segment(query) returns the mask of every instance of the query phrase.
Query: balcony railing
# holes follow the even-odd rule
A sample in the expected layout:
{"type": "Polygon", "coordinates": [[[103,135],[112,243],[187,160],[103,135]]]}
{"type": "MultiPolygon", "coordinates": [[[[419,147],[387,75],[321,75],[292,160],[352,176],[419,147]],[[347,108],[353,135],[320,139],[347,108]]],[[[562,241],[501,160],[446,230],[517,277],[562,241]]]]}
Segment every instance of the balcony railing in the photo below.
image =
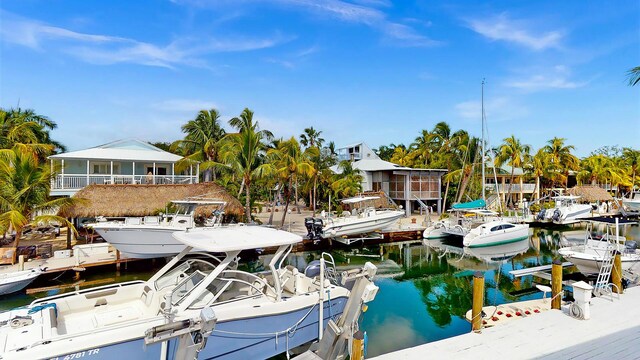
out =
{"type": "MultiPolygon", "coordinates": [[[[511,193],[517,193],[521,192],[526,193],[532,193],[535,189],[536,184],[511,184],[511,193]]],[[[509,184],[498,184],[498,193],[509,193],[509,184]]],[[[495,184],[490,184],[486,184],[486,188],[491,190],[495,190],[495,184]]]]}
{"type": "Polygon", "coordinates": [[[197,183],[197,176],[183,175],[106,175],[92,175],[67,174],[63,175],[58,175],[51,181],[51,190],[80,189],[91,184],[154,184],[190,184],[197,183]]]}

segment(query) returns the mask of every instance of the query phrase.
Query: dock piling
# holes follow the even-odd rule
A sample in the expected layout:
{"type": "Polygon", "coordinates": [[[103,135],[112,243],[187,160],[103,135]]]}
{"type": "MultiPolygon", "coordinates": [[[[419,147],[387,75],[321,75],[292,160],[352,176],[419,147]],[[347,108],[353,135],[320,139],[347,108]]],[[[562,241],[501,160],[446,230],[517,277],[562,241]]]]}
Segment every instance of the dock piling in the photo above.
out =
{"type": "Polygon", "coordinates": [[[484,304],[484,290],[485,280],[482,272],[478,271],[474,273],[473,282],[473,289],[472,312],[472,331],[477,331],[481,330],[482,326],[482,320],[481,316],[482,308],[484,304]]]}
{"type": "Polygon", "coordinates": [[[551,309],[556,309],[561,310],[561,297],[560,293],[562,292],[562,262],[558,259],[554,259],[552,267],[552,285],[551,283],[552,292],[551,309]]]}
{"type": "Polygon", "coordinates": [[[622,286],[622,273],[621,256],[620,252],[616,251],[611,276],[611,283],[614,285],[612,290],[618,293],[618,294],[622,294],[623,291],[622,286]]]}
{"type": "Polygon", "coordinates": [[[23,271],[24,269],[24,262],[25,258],[24,255],[19,255],[18,257],[19,271],[23,271]]]}
{"type": "Polygon", "coordinates": [[[350,359],[355,360],[363,360],[364,358],[364,334],[360,329],[353,334],[352,345],[352,351],[350,359]]]}

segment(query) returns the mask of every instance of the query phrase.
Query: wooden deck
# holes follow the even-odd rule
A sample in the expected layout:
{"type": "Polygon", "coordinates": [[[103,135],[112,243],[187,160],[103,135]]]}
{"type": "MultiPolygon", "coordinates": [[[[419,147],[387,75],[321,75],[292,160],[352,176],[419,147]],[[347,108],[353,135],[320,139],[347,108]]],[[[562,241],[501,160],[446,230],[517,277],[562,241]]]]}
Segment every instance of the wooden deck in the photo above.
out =
{"type": "Polygon", "coordinates": [[[483,330],[481,333],[470,333],[378,356],[377,360],[403,359],[407,360],[431,358],[458,359],[554,359],[594,359],[599,358],[622,359],[636,359],[640,358],[640,298],[640,287],[634,287],[627,290],[619,299],[601,298],[591,299],[591,320],[580,320],[570,317],[567,309],[547,311],[515,321],[483,330]]]}

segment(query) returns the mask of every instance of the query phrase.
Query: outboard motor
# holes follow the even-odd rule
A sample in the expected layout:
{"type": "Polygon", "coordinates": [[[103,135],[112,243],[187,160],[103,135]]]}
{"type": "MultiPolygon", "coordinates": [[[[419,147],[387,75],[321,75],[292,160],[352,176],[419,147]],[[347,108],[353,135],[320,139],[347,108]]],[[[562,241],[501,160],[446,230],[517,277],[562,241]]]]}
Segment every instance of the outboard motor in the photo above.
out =
{"type": "Polygon", "coordinates": [[[320,218],[315,218],[314,221],[313,225],[313,229],[315,236],[315,238],[319,240],[323,231],[323,220],[320,218]]]}
{"type": "Polygon", "coordinates": [[[560,209],[555,209],[554,214],[553,212],[552,220],[555,221],[559,221],[561,217],[562,213],[561,213],[560,209]]]}
{"type": "Polygon", "coordinates": [[[544,220],[546,211],[545,209],[541,209],[538,214],[536,218],[536,220],[540,221],[544,220]]]}
{"type": "Polygon", "coordinates": [[[308,232],[307,237],[312,240],[315,238],[314,227],[314,219],[311,217],[306,217],[304,221],[305,226],[308,232]]]}
{"type": "Polygon", "coordinates": [[[312,278],[319,275],[320,273],[320,260],[314,260],[308,264],[304,271],[305,276],[312,278]]]}

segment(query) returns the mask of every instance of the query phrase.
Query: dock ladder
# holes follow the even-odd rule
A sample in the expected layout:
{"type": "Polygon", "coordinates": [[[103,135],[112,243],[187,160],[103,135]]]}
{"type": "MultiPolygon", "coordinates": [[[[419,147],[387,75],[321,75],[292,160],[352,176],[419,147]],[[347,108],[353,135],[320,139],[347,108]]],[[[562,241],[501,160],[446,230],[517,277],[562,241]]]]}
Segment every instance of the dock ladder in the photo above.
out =
{"type": "Polygon", "coordinates": [[[600,297],[610,295],[613,299],[613,293],[614,293],[612,288],[614,285],[610,283],[611,271],[612,273],[614,259],[617,252],[617,246],[609,240],[609,245],[606,250],[604,254],[602,264],[599,271],[596,282],[594,285],[594,292],[595,296],[600,297]]]}

